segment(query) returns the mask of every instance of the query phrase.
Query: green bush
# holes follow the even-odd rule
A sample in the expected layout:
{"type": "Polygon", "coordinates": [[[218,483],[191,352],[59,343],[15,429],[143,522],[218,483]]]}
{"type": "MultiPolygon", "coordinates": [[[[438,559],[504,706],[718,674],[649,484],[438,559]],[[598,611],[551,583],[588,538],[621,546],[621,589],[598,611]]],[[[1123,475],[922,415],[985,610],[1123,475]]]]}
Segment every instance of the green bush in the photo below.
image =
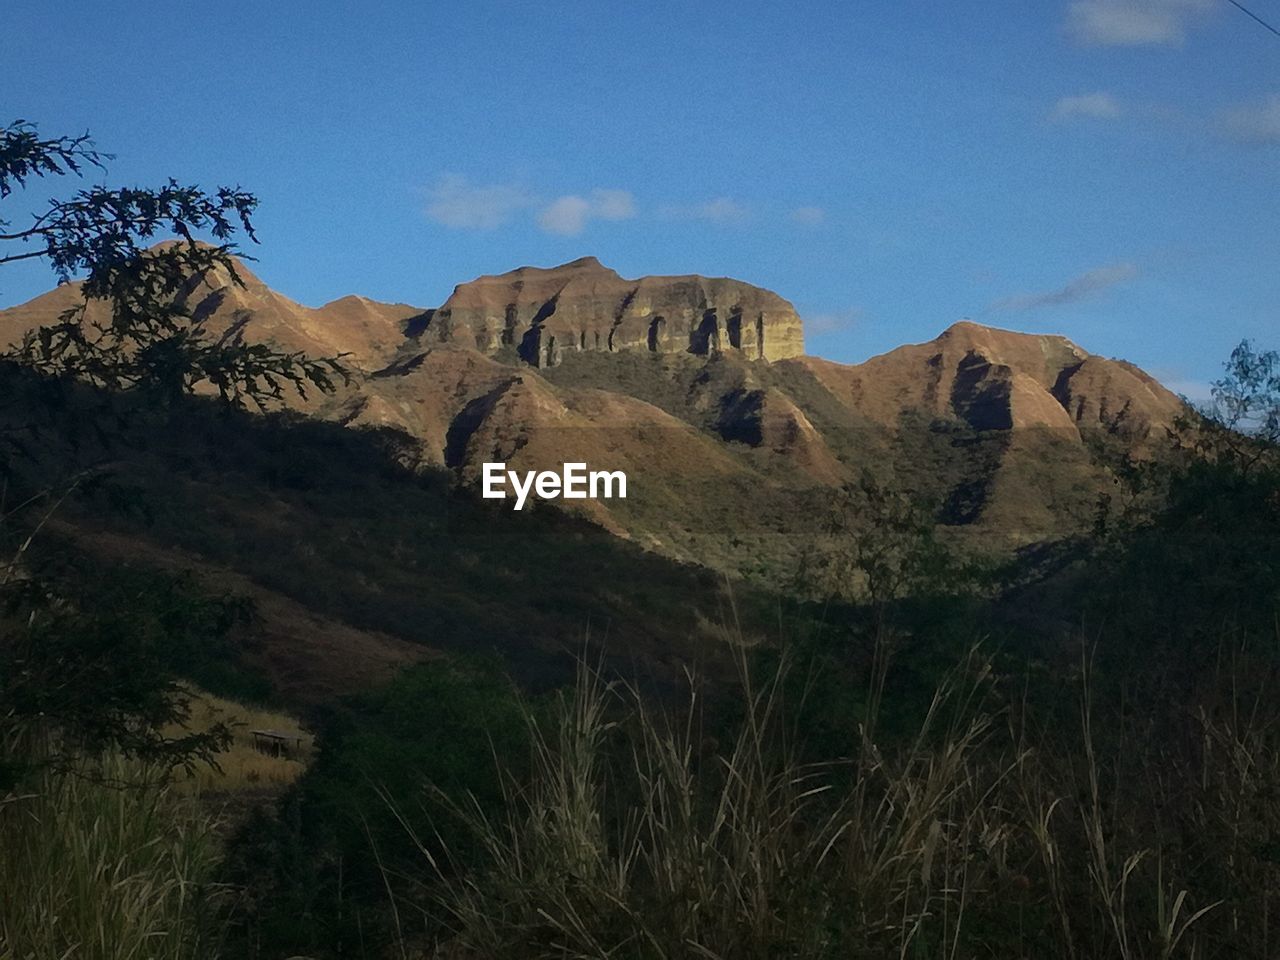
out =
{"type": "MultiPolygon", "coordinates": [[[[226,876],[252,897],[248,912],[240,913],[236,935],[241,946],[269,956],[275,951],[341,953],[356,948],[374,950],[392,935],[384,873],[402,877],[417,858],[405,840],[406,827],[425,838],[444,837],[459,869],[475,858],[476,846],[460,838],[459,823],[442,796],[497,812],[503,798],[495,756],[519,770],[529,750],[522,701],[499,661],[488,657],[432,661],[409,668],[380,690],[352,699],[329,717],[319,740],[319,758],[276,812],[259,814],[233,840],[226,876]],[[438,794],[426,793],[428,783],[437,785],[438,794]]],[[[412,884],[396,889],[411,902],[422,905],[422,891],[412,884]]]]}

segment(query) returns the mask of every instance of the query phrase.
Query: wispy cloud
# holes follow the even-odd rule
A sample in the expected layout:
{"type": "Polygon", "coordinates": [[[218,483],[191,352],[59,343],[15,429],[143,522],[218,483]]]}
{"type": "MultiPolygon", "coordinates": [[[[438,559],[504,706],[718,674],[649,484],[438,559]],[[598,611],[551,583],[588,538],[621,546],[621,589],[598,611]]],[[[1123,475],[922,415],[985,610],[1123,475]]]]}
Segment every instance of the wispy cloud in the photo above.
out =
{"type": "Polygon", "coordinates": [[[1095,296],[1110,288],[1135,279],[1140,275],[1136,264],[1123,262],[1092,269],[1071,279],[1060,288],[1047,291],[1019,294],[996,301],[992,306],[994,310],[1020,312],[1050,307],[1069,305],[1095,296]]]}
{"type": "Polygon", "coordinates": [[[1222,119],[1222,128],[1228,137],[1237,142],[1254,146],[1280,144],[1280,93],[1272,93],[1259,102],[1237,106],[1226,111],[1222,119]]]}
{"type": "Polygon", "coordinates": [[[1086,94],[1062,97],[1056,103],[1051,113],[1051,119],[1062,121],[1080,117],[1103,119],[1117,119],[1125,112],[1118,100],[1108,92],[1095,92],[1086,94]]]}
{"type": "Polygon", "coordinates": [[[592,219],[615,221],[629,219],[636,215],[634,197],[628,191],[616,189],[598,189],[591,192],[589,198],[576,195],[561,196],[542,209],[538,215],[539,226],[546,232],[561,235],[576,235],[581,233],[592,219]]]}
{"type": "Polygon", "coordinates": [[[427,192],[426,215],[435,222],[452,229],[469,230],[492,230],[532,214],[540,228],[547,232],[562,235],[577,235],[593,220],[616,221],[635,217],[636,207],[632,193],[619,189],[593,189],[587,195],[568,194],[548,201],[519,185],[504,183],[478,184],[459,174],[444,174],[427,192]]]}
{"type": "Polygon", "coordinates": [[[690,205],[667,204],[660,207],[658,213],[663,219],[698,220],[725,225],[745,222],[750,216],[750,210],[729,197],[718,197],[707,201],[690,205]]]}
{"type": "Polygon", "coordinates": [[[591,205],[587,200],[579,196],[567,195],[559,198],[543,209],[538,215],[538,222],[543,231],[561,235],[575,235],[582,232],[590,215],[591,205]]]}
{"type": "MultiPolygon", "coordinates": [[[[455,173],[441,175],[426,192],[427,200],[424,211],[429,219],[450,229],[488,231],[514,223],[534,224],[545,233],[562,236],[577,236],[595,221],[614,222],[636,219],[644,214],[630,190],[615,188],[596,188],[587,191],[548,196],[514,183],[481,183],[455,173]]],[[[663,220],[680,220],[718,225],[737,225],[753,220],[753,213],[748,207],[727,195],[692,203],[668,203],[649,208],[648,216],[663,220]]],[[[813,227],[825,220],[825,212],[821,207],[807,206],[789,210],[786,215],[792,222],[813,227]]]]}
{"type": "Polygon", "coordinates": [[[1212,8],[1215,0],[1073,0],[1068,4],[1066,24],[1068,35],[1077,42],[1087,45],[1107,46],[1180,45],[1184,40],[1189,19],[1212,8]]]}
{"type": "Polygon", "coordinates": [[[629,219],[635,216],[636,211],[634,198],[630,192],[618,189],[597,189],[592,192],[592,199],[596,218],[607,220],[620,220],[629,219]]]}
{"type": "Polygon", "coordinates": [[[816,206],[802,206],[792,210],[789,215],[790,221],[803,226],[817,226],[824,222],[826,217],[826,212],[823,208],[816,206]]]}
{"type": "Polygon", "coordinates": [[[537,201],[521,187],[508,184],[473,184],[464,176],[456,174],[444,174],[428,192],[428,201],[425,212],[431,220],[454,229],[491,230],[508,223],[516,214],[532,207],[537,201]]]}
{"type": "Polygon", "coordinates": [[[841,310],[806,314],[803,318],[805,333],[815,335],[823,335],[837,333],[849,329],[854,326],[861,320],[863,311],[858,308],[849,308],[841,310]]]}

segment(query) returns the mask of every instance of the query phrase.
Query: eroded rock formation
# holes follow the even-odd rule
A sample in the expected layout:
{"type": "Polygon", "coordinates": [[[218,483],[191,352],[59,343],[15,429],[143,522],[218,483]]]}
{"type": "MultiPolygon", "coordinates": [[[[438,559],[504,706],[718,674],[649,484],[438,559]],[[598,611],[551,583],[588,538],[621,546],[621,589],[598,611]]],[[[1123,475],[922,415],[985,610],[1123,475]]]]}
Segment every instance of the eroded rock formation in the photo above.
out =
{"type": "MultiPolygon", "coordinates": [[[[609,529],[674,556],[734,569],[769,553],[796,558],[806,542],[803,526],[829,509],[832,492],[871,468],[940,504],[938,517],[984,543],[1017,545],[1070,532],[1090,522],[1106,478],[1086,439],[1093,430],[1113,434],[1133,451],[1153,450],[1183,409],[1181,400],[1129,363],[1095,356],[1063,337],[1015,333],[960,321],[929,342],[907,345],[852,366],[803,355],[802,323],[787,300],[744,282],[690,276],[625,279],[590,257],[549,269],[526,267],[464,283],[435,311],[348,297],[313,309],[282,297],[241,266],[242,288],[218,273],[190,295],[214,332],[247,317],[247,336],[318,356],[342,353],[357,375],[337,396],[288,400],[300,409],[355,427],[390,428],[412,437],[414,465],[450,470],[464,485],[475,486],[481,463],[502,460],[515,469],[555,469],[570,460],[624,470],[634,483],[628,500],[575,506],[609,529]]],[[[35,325],[51,322],[80,295],[72,283],[0,314],[0,345],[35,325]]]]}
{"type": "Polygon", "coordinates": [[[906,412],[961,420],[976,430],[1003,430],[1032,427],[1059,430],[1078,440],[1080,430],[1121,428],[1138,437],[1169,427],[1184,409],[1180,399],[1130,363],[1092,355],[1062,336],[1016,333],[961,320],[932,341],[903,346],[852,367],[808,356],[790,361],[812,375],[848,408],[888,427],[897,426],[906,412]]]}
{"type": "Polygon", "coordinates": [[[748,360],[775,360],[803,354],[802,324],[792,305],[772,292],[735,280],[692,275],[626,280],[591,256],[552,268],[523,267],[500,275],[484,276],[458,286],[445,304],[417,319],[410,331],[424,342],[460,343],[492,355],[505,346],[513,347],[526,362],[538,367],[556,366],[569,351],[642,351],[704,355],[733,351],[748,360]]]}

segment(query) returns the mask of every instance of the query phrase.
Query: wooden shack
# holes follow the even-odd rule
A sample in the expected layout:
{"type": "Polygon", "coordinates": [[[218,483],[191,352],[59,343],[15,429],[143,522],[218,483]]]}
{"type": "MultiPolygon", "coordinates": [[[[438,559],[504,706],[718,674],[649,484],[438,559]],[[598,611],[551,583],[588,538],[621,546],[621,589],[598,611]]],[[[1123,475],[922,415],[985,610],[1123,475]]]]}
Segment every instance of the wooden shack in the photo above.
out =
{"type": "Polygon", "coordinates": [[[301,733],[288,731],[255,729],[250,731],[256,749],[265,754],[277,757],[291,757],[295,751],[300,751],[305,738],[301,733]]]}

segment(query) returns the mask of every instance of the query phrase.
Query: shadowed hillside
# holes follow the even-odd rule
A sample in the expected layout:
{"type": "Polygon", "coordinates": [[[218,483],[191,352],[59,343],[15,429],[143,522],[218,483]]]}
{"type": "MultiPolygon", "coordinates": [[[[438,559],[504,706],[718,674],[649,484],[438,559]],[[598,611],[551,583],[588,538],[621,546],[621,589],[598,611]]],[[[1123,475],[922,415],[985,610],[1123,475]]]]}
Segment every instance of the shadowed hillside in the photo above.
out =
{"type": "MultiPolygon", "coordinates": [[[[416,441],[401,454],[424,467],[444,469],[462,487],[477,488],[483,462],[505,462],[514,470],[558,469],[565,461],[625,472],[631,479],[627,500],[556,502],[605,529],[657,552],[770,584],[796,567],[834,492],[870,471],[881,481],[928,505],[956,544],[975,554],[1002,555],[1030,543],[1074,535],[1089,528],[1099,494],[1110,488],[1103,453],[1148,456],[1161,450],[1166,430],[1183,411],[1181,401],[1136,367],[1090,354],[1062,337],[1018,334],[961,321],[928,343],[905,346],[852,367],[801,355],[801,322],[786,300],[739,281],[656,276],[628,282],[589,257],[553,269],[526,268],[461,284],[440,309],[424,311],[348,297],[311,310],[273,292],[241,264],[242,288],[218,271],[185,295],[213,332],[241,325],[246,336],[314,355],[343,354],[354,380],[331,398],[292,401],[298,408],[344,425],[395,429],[416,441]]],[[[76,297],[74,284],[0,314],[0,338],[15,339],[32,324],[49,321],[76,297]]]]}
{"type": "MultiPolygon", "coordinates": [[[[535,686],[565,675],[569,664],[588,642],[606,646],[619,663],[641,664],[660,677],[716,639],[726,613],[723,578],[709,570],[675,563],[620,540],[592,524],[546,509],[517,513],[454,487],[444,471],[409,469],[403,462],[412,439],[387,430],[353,429],[292,414],[262,416],[220,410],[209,402],[194,400],[161,416],[134,410],[105,447],[95,439],[90,405],[67,412],[65,420],[41,428],[41,466],[59,476],[91,464],[95,479],[62,505],[32,549],[58,563],[68,541],[98,563],[194,572],[209,588],[249,597],[259,614],[255,641],[242,650],[250,666],[266,674],[286,701],[316,703],[386,678],[396,667],[448,651],[497,651],[535,686]]],[[[759,591],[739,612],[750,622],[776,619],[773,599],[759,591]]],[[[28,471],[18,481],[37,488],[41,477],[28,471]]],[[[87,571],[69,565],[66,575],[79,579],[87,571]]],[[[6,370],[9,387],[23,379],[6,370]]]]}

